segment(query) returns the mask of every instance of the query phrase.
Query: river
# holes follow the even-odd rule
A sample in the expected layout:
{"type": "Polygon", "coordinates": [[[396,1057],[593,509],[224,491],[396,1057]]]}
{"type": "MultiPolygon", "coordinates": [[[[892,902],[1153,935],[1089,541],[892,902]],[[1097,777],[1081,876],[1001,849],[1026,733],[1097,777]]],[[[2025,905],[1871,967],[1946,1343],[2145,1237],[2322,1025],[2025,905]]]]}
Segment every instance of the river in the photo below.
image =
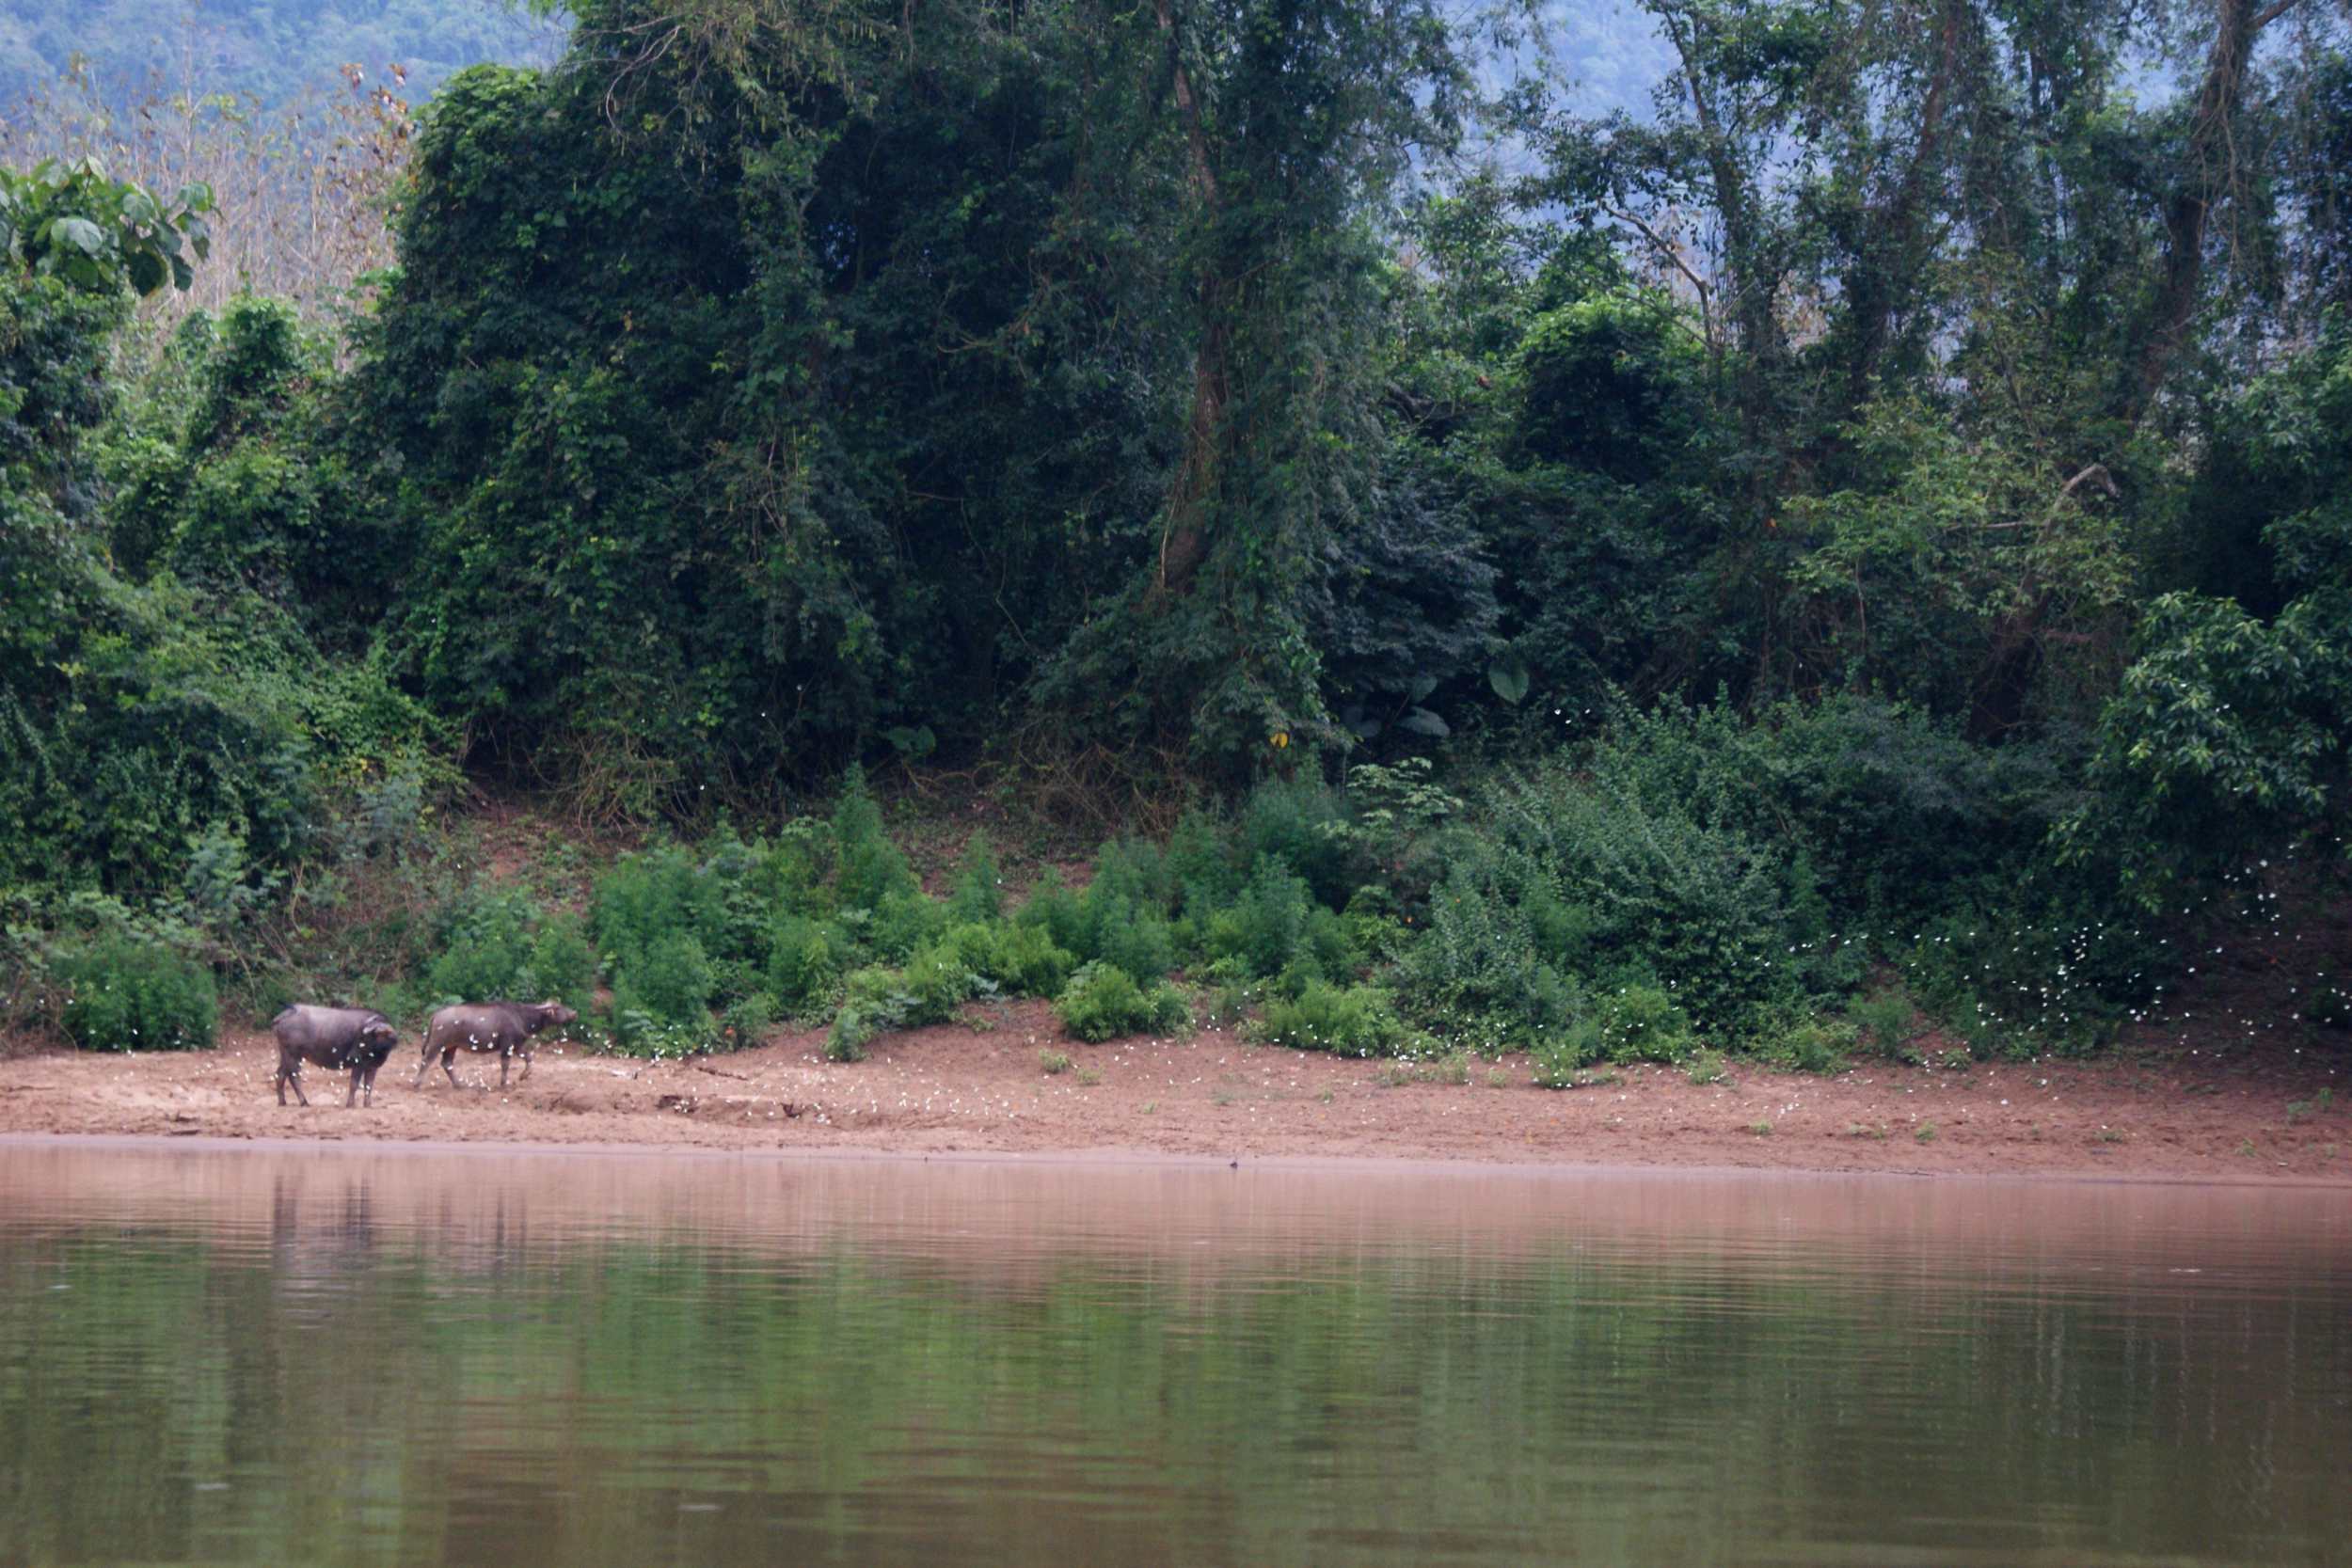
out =
{"type": "Polygon", "coordinates": [[[723,1157],[378,1147],[362,1150],[0,1141],[0,1562],[967,1564],[1647,1563],[1916,1564],[2344,1563],[2352,1557],[2352,1196],[2341,1190],[1734,1174],[723,1157]]]}

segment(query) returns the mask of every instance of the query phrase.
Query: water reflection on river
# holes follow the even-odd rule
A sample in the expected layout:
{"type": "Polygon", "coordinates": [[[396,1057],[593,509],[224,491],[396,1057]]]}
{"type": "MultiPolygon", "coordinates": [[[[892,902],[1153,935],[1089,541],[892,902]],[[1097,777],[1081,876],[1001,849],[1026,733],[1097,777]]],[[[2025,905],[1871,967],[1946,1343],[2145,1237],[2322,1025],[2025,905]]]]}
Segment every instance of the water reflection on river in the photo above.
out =
{"type": "Polygon", "coordinates": [[[962,1563],[2345,1563],[2352,1546],[2352,1194],[2317,1191],[1795,1177],[811,1161],[442,1150],[198,1149],[0,1143],[0,1562],[962,1563]]]}

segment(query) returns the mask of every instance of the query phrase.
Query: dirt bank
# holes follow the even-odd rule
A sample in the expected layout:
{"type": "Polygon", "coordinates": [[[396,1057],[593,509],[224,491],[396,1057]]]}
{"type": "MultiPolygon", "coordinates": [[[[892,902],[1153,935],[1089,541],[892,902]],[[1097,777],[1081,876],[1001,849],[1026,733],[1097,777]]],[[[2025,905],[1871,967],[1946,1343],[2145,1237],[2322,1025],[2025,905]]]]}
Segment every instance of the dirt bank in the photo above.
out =
{"type": "Polygon", "coordinates": [[[2141,1050],[2086,1063],[1978,1063],[1958,1070],[1868,1064],[1829,1078],[1736,1066],[1729,1083],[1697,1085],[1678,1069],[1635,1066],[1597,1085],[1560,1093],[1533,1088],[1523,1058],[1472,1065],[1469,1084],[1403,1081],[1390,1065],[1252,1046],[1224,1032],[1091,1047],[1061,1039],[1041,1005],[1007,1005],[955,1024],[879,1039],[866,1063],[826,1063],[816,1034],[787,1036],[755,1050],[703,1061],[649,1063],[544,1047],[530,1081],[498,1091],[495,1062],[461,1061],[462,1091],[439,1077],[415,1087],[413,1043],[384,1069],[373,1109],[344,1110],[342,1080],[310,1070],[309,1109],[274,1101],[275,1046],[266,1035],[230,1035],[217,1053],[110,1055],[43,1053],[0,1060],[0,1132],[617,1145],[734,1149],[1136,1153],[1912,1172],[2100,1175],[2149,1179],[2352,1180],[2352,1063],[2296,1054],[2267,1060],[2141,1050]],[[1039,1066],[1041,1049],[1067,1053],[1073,1069],[1049,1076],[1039,1066]]]}

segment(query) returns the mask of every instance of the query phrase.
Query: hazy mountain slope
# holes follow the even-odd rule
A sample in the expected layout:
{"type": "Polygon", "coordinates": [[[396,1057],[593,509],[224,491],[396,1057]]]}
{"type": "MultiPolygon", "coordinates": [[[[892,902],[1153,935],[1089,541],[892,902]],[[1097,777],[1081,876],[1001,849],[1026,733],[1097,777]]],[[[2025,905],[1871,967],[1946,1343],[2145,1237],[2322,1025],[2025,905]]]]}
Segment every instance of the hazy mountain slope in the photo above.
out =
{"type": "Polygon", "coordinates": [[[403,66],[419,98],[456,69],[483,60],[528,62],[551,58],[561,44],[563,27],[496,0],[0,0],[0,102],[13,101],[81,60],[108,94],[153,82],[169,90],[236,91],[275,103],[331,82],[340,66],[356,62],[374,73],[392,64],[403,66]]]}

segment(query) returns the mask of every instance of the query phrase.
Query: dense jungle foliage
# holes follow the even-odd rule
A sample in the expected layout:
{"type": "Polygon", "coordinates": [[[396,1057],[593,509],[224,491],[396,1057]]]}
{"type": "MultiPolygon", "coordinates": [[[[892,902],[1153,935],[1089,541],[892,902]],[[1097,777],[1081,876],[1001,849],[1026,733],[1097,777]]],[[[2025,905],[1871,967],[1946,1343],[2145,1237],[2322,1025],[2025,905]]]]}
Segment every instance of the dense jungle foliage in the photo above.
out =
{"type": "MultiPolygon", "coordinates": [[[[2157,9],[2004,0],[1645,0],[1667,70],[1647,114],[1583,115],[1538,74],[1497,93],[1498,62],[1540,59],[1533,12],[1466,21],[1426,0],[1176,0],[875,7],[860,0],[590,0],[555,66],[463,70],[431,101],[390,209],[398,262],[343,316],[246,293],[213,311],[144,308],[203,267],[211,190],[164,198],[90,164],[45,164],[0,185],[0,874],[12,1009],[98,1043],[209,1037],[216,980],[245,998],[612,992],[603,1025],[624,1049],[694,1049],[792,1017],[829,1018],[839,1054],[988,992],[1048,996],[1079,1039],[1247,1013],[1270,1038],[1371,1055],[1444,1046],[1534,1048],[1558,1082],[1588,1059],[1746,1047],[1815,1067],[1931,1020],[1984,1050],[2083,1049],[2175,988],[2214,921],[2280,922],[2341,879],[2352,672],[2352,21],[2341,0],[2218,0],[2157,9]],[[854,768],[995,781],[1060,817],[1125,825],[1079,891],[1048,880],[1010,908],[985,850],[927,895],[854,768]],[[466,878],[438,828],[463,790],[508,794],[659,842],[595,876],[586,912],[466,878]],[[117,976],[145,1022],[69,1002],[117,976]]],[[[2345,999],[2314,960],[2308,1016],[2342,1022],[2345,999]]]]}

